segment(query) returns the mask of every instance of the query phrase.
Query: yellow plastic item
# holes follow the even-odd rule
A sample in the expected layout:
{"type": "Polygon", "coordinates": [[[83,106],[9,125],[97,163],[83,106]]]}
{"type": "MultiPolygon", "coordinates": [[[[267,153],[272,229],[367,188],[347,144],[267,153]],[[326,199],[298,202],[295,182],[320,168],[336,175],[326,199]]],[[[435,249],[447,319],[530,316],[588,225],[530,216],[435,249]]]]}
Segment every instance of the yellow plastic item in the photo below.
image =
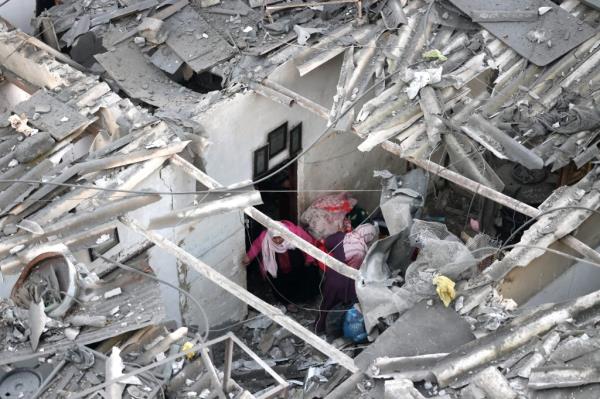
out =
{"type": "Polygon", "coordinates": [[[447,308],[456,295],[454,287],[456,283],[447,277],[442,275],[438,275],[433,278],[433,282],[436,286],[436,291],[438,295],[447,308]]]}
{"type": "Polygon", "coordinates": [[[441,53],[442,52],[436,49],[432,49],[434,50],[430,50],[423,53],[423,57],[427,60],[438,60],[443,62],[448,60],[448,58],[441,53]]]}
{"type": "Polygon", "coordinates": [[[188,360],[192,360],[196,354],[192,351],[189,350],[195,346],[190,342],[188,341],[183,344],[181,350],[185,353],[188,360]]]}

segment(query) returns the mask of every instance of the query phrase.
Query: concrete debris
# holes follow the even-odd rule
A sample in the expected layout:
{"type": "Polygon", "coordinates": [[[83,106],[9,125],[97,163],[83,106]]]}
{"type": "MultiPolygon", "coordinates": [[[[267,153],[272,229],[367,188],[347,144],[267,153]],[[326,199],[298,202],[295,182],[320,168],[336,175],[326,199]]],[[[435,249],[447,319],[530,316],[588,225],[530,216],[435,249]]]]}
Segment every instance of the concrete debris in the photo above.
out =
{"type": "Polygon", "coordinates": [[[54,138],[47,132],[38,132],[38,133],[25,139],[15,147],[14,154],[16,160],[21,163],[26,163],[32,161],[45,154],[53,148],[55,144],[54,138]]]}
{"type": "Polygon", "coordinates": [[[14,114],[8,117],[10,123],[12,128],[21,133],[27,136],[32,136],[38,133],[38,129],[35,129],[29,126],[28,125],[28,121],[27,117],[14,114]]]}
{"type": "Polygon", "coordinates": [[[166,41],[169,33],[164,27],[164,22],[159,19],[149,17],[145,17],[142,21],[138,26],[137,29],[140,35],[148,42],[154,45],[160,45],[166,41]]]}
{"type": "Polygon", "coordinates": [[[43,235],[44,231],[41,226],[37,223],[36,222],[25,219],[24,219],[15,226],[18,228],[24,230],[31,233],[35,235],[43,235]]]}
{"type": "Polygon", "coordinates": [[[118,287],[114,289],[106,292],[104,294],[104,298],[107,299],[121,294],[122,292],[120,287],[118,287]]]}
{"type": "Polygon", "coordinates": [[[402,379],[394,379],[385,382],[385,398],[388,399],[400,398],[417,399],[424,399],[425,397],[415,388],[413,384],[410,380],[402,379]]]}
{"type": "Polygon", "coordinates": [[[312,28],[306,28],[295,24],[293,28],[297,35],[297,41],[299,45],[305,45],[308,41],[309,38],[310,40],[311,35],[317,33],[322,33],[324,29],[312,28]]]}
{"type": "Polygon", "coordinates": [[[121,352],[119,348],[115,347],[114,346],[106,364],[105,376],[108,381],[112,381],[120,377],[119,381],[109,384],[106,390],[107,395],[109,399],[117,399],[121,398],[127,384],[141,385],[142,383],[140,379],[134,376],[123,378],[122,379],[124,366],[123,361],[120,355],[121,352]]]}
{"type": "Polygon", "coordinates": [[[405,89],[409,99],[414,99],[422,88],[430,84],[437,83],[441,81],[442,75],[442,68],[429,69],[422,71],[416,71],[409,69],[407,69],[403,78],[404,81],[410,85],[405,89]]]}
{"type": "Polygon", "coordinates": [[[35,351],[38,346],[40,338],[43,332],[47,322],[47,317],[44,310],[44,303],[40,300],[38,303],[31,301],[29,308],[29,319],[31,347],[35,351]]]}
{"type": "Polygon", "coordinates": [[[0,273],[4,295],[0,302],[0,397],[217,398],[486,398],[599,397],[600,381],[600,295],[596,276],[571,260],[600,265],[594,216],[600,205],[600,77],[600,14],[593,1],[509,0],[495,3],[463,0],[312,3],[244,0],[64,0],[37,14],[34,37],[0,22],[0,220],[0,273]],[[258,235],[264,239],[250,250],[257,261],[240,270],[240,251],[258,235]],[[271,218],[296,220],[308,233],[302,239],[271,218]],[[364,222],[376,227],[374,243],[359,237],[364,222]],[[315,313],[328,313],[325,333],[316,334],[315,313]],[[303,279],[322,268],[323,287],[303,279]],[[314,290],[315,297],[304,302],[289,294],[314,290]],[[276,277],[256,273],[267,260],[276,277]],[[283,236],[264,236],[259,223],[283,236]],[[332,237],[343,239],[327,252],[332,237]],[[258,222],[241,220],[242,212],[258,222]]]}

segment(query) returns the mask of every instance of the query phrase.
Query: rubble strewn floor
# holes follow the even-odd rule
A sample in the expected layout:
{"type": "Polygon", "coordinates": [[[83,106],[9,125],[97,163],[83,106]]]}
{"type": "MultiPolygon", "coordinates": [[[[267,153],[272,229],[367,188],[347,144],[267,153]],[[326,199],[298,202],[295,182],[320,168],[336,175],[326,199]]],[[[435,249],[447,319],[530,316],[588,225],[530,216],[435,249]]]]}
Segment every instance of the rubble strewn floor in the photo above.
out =
{"type": "MultiPolygon", "coordinates": [[[[6,294],[0,300],[0,398],[288,398],[536,399],[600,397],[600,289],[565,301],[529,308],[521,306],[578,260],[600,268],[600,255],[592,246],[600,243],[595,223],[600,212],[600,7],[595,0],[539,0],[492,2],[456,0],[382,0],[375,2],[282,2],[278,0],[62,0],[35,17],[38,36],[29,36],[0,20],[0,274],[6,294]],[[365,167],[359,161],[339,165],[355,170],[319,170],[341,180],[356,175],[356,194],[378,205],[367,211],[350,192],[327,187],[301,215],[295,215],[303,187],[280,191],[295,198],[287,206],[303,225],[277,223],[254,206],[262,202],[258,185],[305,156],[329,132],[361,139],[351,147],[360,155],[381,148],[402,159],[402,173],[380,164],[372,174],[382,184],[377,190],[359,189],[365,167]],[[231,233],[243,246],[246,214],[270,231],[257,248],[272,261],[244,283],[234,279],[239,262],[230,247],[201,249],[195,241],[209,241],[222,231],[196,232],[194,226],[216,215],[239,215],[240,230],[231,233]],[[298,251],[301,264],[323,283],[337,277],[346,297],[331,309],[322,309],[325,295],[285,306],[271,288],[279,273],[294,268],[291,251],[298,251]],[[242,103],[239,129],[225,138],[205,133],[216,126],[202,121],[219,107],[242,103]],[[213,146],[226,146],[249,164],[222,165],[217,181],[202,170],[213,146]],[[252,108],[258,99],[303,112],[293,127],[252,108]],[[248,119],[281,127],[268,134],[267,146],[244,148],[248,119]],[[331,84],[335,96],[321,105],[304,88],[331,84]],[[191,288],[189,270],[219,292],[191,288]],[[320,310],[328,313],[326,333],[317,333],[315,322],[320,310]],[[230,312],[221,294],[242,302],[238,313],[230,312]],[[341,241],[330,250],[326,241],[338,233],[341,241]],[[316,141],[302,144],[303,121],[306,135],[316,141]],[[329,75],[306,85],[318,73],[329,75]],[[254,181],[239,181],[239,176],[253,176],[254,181]],[[220,264],[204,263],[209,255],[220,264]]],[[[277,184],[290,188],[297,176],[290,175],[277,184]]]]}

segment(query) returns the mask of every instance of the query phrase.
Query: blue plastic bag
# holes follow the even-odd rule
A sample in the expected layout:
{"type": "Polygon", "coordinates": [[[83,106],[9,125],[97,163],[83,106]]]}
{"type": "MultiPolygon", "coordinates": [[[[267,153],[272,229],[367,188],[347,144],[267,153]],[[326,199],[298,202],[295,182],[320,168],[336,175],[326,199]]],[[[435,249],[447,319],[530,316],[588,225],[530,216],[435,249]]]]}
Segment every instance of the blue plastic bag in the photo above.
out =
{"type": "Polygon", "coordinates": [[[354,307],[353,307],[346,312],[343,325],[343,332],[345,337],[351,340],[355,343],[359,343],[363,342],[367,340],[367,334],[362,313],[354,307]]]}

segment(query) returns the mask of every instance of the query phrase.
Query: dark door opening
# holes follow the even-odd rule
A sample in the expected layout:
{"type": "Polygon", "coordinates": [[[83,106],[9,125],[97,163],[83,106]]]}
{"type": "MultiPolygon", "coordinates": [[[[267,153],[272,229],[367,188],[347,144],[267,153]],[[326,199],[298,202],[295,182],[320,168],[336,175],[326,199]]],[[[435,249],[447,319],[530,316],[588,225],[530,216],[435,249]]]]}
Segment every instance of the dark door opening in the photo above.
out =
{"type": "MultiPolygon", "coordinates": [[[[294,163],[268,179],[255,185],[255,189],[261,191],[263,204],[255,207],[259,210],[274,220],[286,220],[296,223],[298,218],[297,211],[297,171],[295,163],[294,163]]],[[[270,297],[270,290],[260,274],[258,262],[255,260],[247,268],[247,274],[248,278],[247,282],[249,290],[266,300],[273,301],[270,297]]],[[[246,218],[246,249],[249,249],[251,244],[260,234],[265,229],[262,225],[250,218],[246,218]]],[[[261,175],[266,176],[278,169],[288,161],[284,162],[261,175]]],[[[262,177],[259,175],[253,179],[258,180],[262,177]]]]}

